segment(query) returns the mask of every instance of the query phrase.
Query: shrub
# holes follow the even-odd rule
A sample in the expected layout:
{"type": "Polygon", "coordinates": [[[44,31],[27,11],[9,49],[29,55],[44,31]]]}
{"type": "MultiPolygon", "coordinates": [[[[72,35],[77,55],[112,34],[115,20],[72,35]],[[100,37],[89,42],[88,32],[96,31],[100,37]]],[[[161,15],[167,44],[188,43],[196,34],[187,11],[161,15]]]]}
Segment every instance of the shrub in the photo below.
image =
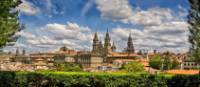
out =
{"type": "Polygon", "coordinates": [[[144,66],[144,65],[139,62],[134,61],[134,62],[129,63],[122,66],[122,70],[124,70],[130,73],[140,72],[144,72],[145,71],[144,66]]]}
{"type": "Polygon", "coordinates": [[[173,58],[169,55],[165,54],[166,55],[162,56],[158,54],[154,56],[150,59],[149,63],[151,67],[155,69],[166,70],[173,69],[177,68],[177,67],[179,64],[177,60],[173,58]]]}
{"type": "Polygon", "coordinates": [[[0,87],[34,87],[32,86],[41,87],[196,87],[200,84],[200,80],[199,75],[189,75],[191,76],[185,75],[179,75],[171,76],[159,75],[141,74],[137,75],[133,74],[117,74],[97,73],[96,73],[76,72],[0,72],[0,87]]]}

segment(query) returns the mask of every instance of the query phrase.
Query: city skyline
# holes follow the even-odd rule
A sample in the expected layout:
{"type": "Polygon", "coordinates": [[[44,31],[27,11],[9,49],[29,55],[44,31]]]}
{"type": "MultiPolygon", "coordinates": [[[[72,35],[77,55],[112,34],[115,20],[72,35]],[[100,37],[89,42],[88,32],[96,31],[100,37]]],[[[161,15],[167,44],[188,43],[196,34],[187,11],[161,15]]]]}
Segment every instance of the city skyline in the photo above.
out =
{"type": "Polygon", "coordinates": [[[24,2],[16,9],[20,10],[20,22],[25,24],[26,28],[22,31],[16,34],[21,36],[18,40],[14,46],[8,46],[4,48],[7,51],[12,51],[17,48],[21,48],[25,49],[29,52],[48,51],[52,51],[56,50],[62,46],[66,46],[73,49],[80,50],[91,50],[92,41],[94,33],[98,31],[99,38],[103,41],[106,30],[108,28],[112,39],[116,44],[118,51],[122,51],[126,46],[126,44],[129,33],[131,33],[133,38],[133,43],[136,50],[144,49],[155,50],[153,49],[164,51],[168,50],[174,52],[187,52],[189,45],[187,40],[189,32],[188,31],[188,25],[186,21],[187,11],[189,7],[187,0],[167,0],[169,1],[161,0],[152,1],[146,0],[143,1],[127,0],[67,0],[63,1],[55,0],[21,0],[24,2]]]}

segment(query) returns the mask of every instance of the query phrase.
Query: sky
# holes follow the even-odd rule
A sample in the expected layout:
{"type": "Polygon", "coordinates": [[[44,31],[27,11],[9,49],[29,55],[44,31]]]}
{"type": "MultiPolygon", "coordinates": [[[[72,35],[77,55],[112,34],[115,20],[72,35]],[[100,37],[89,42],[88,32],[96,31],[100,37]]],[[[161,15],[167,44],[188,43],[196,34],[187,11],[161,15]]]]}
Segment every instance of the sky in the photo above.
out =
{"type": "Polygon", "coordinates": [[[189,7],[189,4],[187,0],[22,0],[23,3],[19,5],[16,9],[20,11],[19,18],[20,22],[25,25],[25,29],[17,33],[20,37],[14,46],[7,46],[3,49],[6,51],[12,51],[14,52],[17,48],[21,49],[25,49],[28,53],[39,52],[52,52],[58,50],[62,46],[66,46],[71,49],[80,50],[92,50],[92,41],[94,33],[97,32],[100,40],[104,40],[106,30],[108,29],[111,37],[111,42],[115,42],[117,47],[117,51],[122,51],[127,45],[128,34],[132,35],[134,45],[136,50],[154,50],[163,51],[182,52],[187,52],[190,45],[188,42],[188,38],[189,32],[188,33],[187,15],[189,7]]]}

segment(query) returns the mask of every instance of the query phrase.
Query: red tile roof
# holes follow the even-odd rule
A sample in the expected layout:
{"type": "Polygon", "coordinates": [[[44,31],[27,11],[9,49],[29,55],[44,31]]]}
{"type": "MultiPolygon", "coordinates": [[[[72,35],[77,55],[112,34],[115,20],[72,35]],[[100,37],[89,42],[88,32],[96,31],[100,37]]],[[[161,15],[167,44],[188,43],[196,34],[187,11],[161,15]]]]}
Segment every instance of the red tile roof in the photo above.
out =
{"type": "Polygon", "coordinates": [[[199,70],[169,70],[164,72],[167,72],[165,73],[174,74],[186,74],[190,75],[199,74],[199,70]]]}
{"type": "Polygon", "coordinates": [[[115,52],[111,53],[111,56],[118,56],[122,57],[133,56],[140,56],[138,54],[134,53],[120,53],[115,52]]]}

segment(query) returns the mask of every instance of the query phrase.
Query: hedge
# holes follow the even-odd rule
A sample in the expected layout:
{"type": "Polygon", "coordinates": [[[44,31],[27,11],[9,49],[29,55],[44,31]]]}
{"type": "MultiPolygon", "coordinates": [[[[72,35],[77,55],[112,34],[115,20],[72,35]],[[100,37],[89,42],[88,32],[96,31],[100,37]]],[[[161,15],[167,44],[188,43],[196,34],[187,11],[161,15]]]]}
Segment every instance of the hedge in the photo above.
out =
{"type": "Polygon", "coordinates": [[[200,80],[199,75],[173,75],[175,76],[169,75],[171,76],[164,75],[160,75],[140,74],[117,74],[97,73],[75,72],[0,72],[0,87],[199,87],[200,84],[200,80]]]}

